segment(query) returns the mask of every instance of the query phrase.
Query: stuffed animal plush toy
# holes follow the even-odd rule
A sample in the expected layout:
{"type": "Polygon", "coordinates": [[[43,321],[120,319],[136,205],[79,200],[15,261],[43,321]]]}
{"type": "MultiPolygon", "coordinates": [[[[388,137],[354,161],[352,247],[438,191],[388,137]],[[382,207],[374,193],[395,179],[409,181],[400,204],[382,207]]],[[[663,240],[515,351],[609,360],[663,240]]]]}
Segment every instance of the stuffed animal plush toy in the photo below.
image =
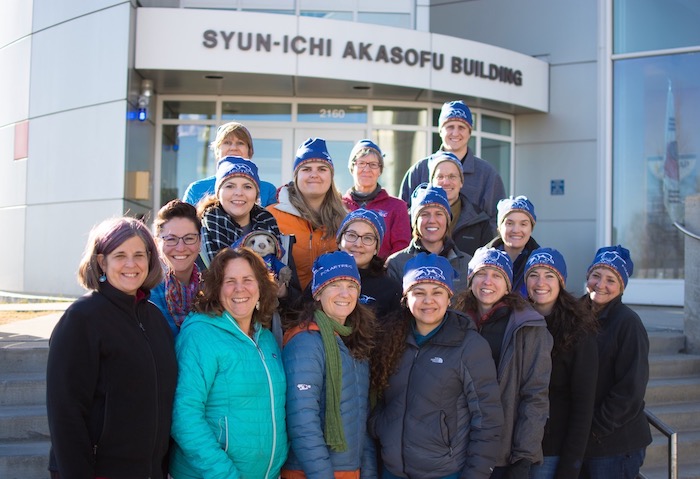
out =
{"type": "Polygon", "coordinates": [[[233,246],[245,246],[251,249],[263,259],[269,271],[273,273],[278,282],[288,285],[292,275],[292,270],[279,259],[284,255],[284,251],[279,241],[272,232],[264,230],[257,230],[249,233],[237,241],[233,246]]]}

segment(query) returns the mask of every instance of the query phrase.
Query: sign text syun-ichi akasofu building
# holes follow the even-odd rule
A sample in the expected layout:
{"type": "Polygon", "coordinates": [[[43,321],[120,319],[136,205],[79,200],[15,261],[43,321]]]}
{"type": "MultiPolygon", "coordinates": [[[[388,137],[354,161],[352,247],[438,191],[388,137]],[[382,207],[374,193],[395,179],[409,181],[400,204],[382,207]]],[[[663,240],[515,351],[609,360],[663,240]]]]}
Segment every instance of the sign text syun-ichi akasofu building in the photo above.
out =
{"type": "MultiPolygon", "coordinates": [[[[439,70],[443,70],[446,65],[444,53],[411,48],[405,49],[399,46],[376,45],[372,43],[349,41],[339,48],[334,48],[333,39],[327,38],[283,35],[277,38],[270,34],[228,31],[208,29],[202,33],[202,46],[211,49],[216,49],[263,52],[280,51],[285,54],[306,55],[328,57],[338,54],[344,59],[401,65],[439,70]]],[[[469,76],[521,86],[523,81],[521,70],[476,59],[451,56],[448,63],[451,73],[469,76]]]]}

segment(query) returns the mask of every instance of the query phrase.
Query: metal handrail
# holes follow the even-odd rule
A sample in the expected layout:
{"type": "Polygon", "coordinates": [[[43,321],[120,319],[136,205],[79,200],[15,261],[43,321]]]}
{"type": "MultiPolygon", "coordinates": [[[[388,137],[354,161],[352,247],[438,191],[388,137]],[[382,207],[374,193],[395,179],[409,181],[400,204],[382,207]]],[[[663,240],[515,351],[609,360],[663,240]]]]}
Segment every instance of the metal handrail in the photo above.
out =
{"type": "Polygon", "coordinates": [[[700,240],[700,235],[693,233],[690,231],[683,225],[678,222],[673,222],[674,226],[680,230],[683,233],[688,236],[697,240],[700,240]]]}
{"type": "MultiPolygon", "coordinates": [[[[655,428],[667,437],[668,441],[668,475],[669,479],[678,479],[678,465],[677,442],[677,433],[668,425],[647,409],[644,410],[645,414],[650,425],[655,428]]],[[[647,479],[645,475],[640,472],[638,477],[642,479],[647,479]]]]}

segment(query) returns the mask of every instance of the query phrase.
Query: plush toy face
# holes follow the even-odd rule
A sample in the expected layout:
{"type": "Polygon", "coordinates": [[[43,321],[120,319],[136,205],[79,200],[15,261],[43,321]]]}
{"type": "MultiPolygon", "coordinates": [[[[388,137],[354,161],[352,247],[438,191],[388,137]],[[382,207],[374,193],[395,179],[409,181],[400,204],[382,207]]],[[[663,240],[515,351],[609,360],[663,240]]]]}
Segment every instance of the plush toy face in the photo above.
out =
{"type": "Polygon", "coordinates": [[[252,234],[246,239],[245,246],[250,248],[259,255],[263,257],[269,254],[276,254],[276,246],[274,241],[269,235],[265,234],[252,234]]]}

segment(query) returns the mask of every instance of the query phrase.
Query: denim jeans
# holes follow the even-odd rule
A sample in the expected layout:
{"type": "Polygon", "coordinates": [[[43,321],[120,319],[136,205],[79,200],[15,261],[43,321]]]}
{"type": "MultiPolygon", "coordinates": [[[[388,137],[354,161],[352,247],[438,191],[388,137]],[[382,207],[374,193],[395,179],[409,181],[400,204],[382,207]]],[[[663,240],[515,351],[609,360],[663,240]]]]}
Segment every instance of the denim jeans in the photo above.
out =
{"type": "Polygon", "coordinates": [[[636,479],[645,457],[645,448],[617,455],[585,458],[583,462],[582,472],[580,477],[586,479],[636,479]]]}
{"type": "Polygon", "coordinates": [[[535,465],[533,464],[530,469],[529,476],[530,479],[554,479],[559,461],[559,456],[545,456],[542,464],[535,465]]]}

